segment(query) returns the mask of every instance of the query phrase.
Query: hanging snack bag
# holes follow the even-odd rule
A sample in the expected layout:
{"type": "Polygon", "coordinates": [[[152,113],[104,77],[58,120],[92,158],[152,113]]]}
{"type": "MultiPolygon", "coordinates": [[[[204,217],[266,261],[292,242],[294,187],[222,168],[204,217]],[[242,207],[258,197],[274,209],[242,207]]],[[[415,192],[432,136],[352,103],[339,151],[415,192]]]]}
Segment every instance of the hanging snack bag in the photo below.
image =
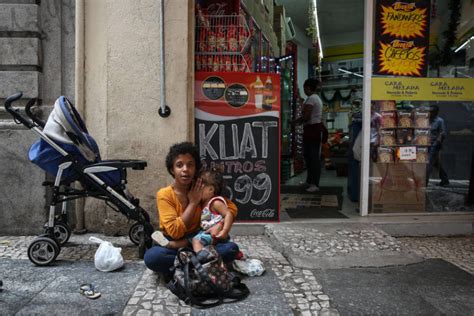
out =
{"type": "Polygon", "coordinates": [[[414,144],[420,146],[429,146],[430,144],[430,130],[426,129],[415,129],[414,134],[414,144]]]}
{"type": "Polygon", "coordinates": [[[380,109],[380,111],[395,111],[396,109],[396,102],[392,100],[383,100],[385,101],[380,101],[378,102],[380,109]]]}
{"type": "Polygon", "coordinates": [[[430,127],[429,118],[429,112],[423,111],[415,111],[414,115],[415,127],[420,128],[428,128],[430,127]]]}
{"type": "Polygon", "coordinates": [[[395,130],[391,129],[382,129],[384,130],[380,130],[380,145],[383,146],[392,146],[396,145],[396,139],[395,130]]]}
{"type": "Polygon", "coordinates": [[[383,128],[395,128],[396,126],[396,112],[392,111],[388,111],[386,112],[381,112],[382,117],[381,126],[383,128]]]}
{"type": "Polygon", "coordinates": [[[419,163],[428,163],[429,159],[429,151],[428,147],[417,147],[417,151],[416,162],[419,163]]]}
{"type": "Polygon", "coordinates": [[[209,30],[207,35],[208,42],[207,40],[208,45],[207,45],[208,50],[206,51],[211,52],[215,52],[216,50],[216,37],[213,31],[211,30],[209,30]]]}
{"type": "Polygon", "coordinates": [[[413,141],[413,129],[401,128],[403,129],[398,129],[396,133],[397,133],[397,143],[400,145],[411,145],[413,141]]]}
{"type": "Polygon", "coordinates": [[[411,112],[405,111],[398,111],[398,127],[409,128],[413,127],[412,114],[411,112]]]}
{"type": "Polygon", "coordinates": [[[393,163],[394,161],[393,150],[392,148],[384,147],[379,147],[377,150],[378,158],[378,162],[381,163],[393,163]]]}

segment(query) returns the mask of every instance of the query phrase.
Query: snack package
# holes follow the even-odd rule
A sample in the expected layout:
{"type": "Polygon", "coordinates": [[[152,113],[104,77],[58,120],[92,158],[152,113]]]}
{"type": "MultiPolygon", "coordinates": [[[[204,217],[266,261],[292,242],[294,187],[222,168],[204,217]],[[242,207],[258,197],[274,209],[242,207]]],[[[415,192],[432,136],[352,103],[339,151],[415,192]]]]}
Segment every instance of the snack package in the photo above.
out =
{"type": "Polygon", "coordinates": [[[378,101],[378,104],[380,108],[380,111],[395,111],[396,109],[396,102],[392,100],[385,100],[383,101],[378,101]]]}
{"type": "Polygon", "coordinates": [[[411,112],[405,111],[398,111],[398,127],[409,128],[413,127],[412,114],[411,112]]]}
{"type": "Polygon", "coordinates": [[[380,130],[380,145],[383,146],[392,146],[396,145],[396,135],[395,130],[391,129],[382,129],[384,130],[380,130]]]}
{"type": "Polygon", "coordinates": [[[394,162],[393,149],[391,148],[383,147],[379,147],[377,150],[378,162],[381,163],[392,163],[394,162]]]}
{"type": "Polygon", "coordinates": [[[417,153],[416,162],[419,163],[428,163],[429,161],[429,151],[428,147],[417,147],[417,153]]]}
{"type": "Polygon", "coordinates": [[[382,117],[381,126],[383,128],[395,128],[396,126],[396,112],[392,111],[387,111],[389,112],[381,112],[382,117]]]}
{"type": "Polygon", "coordinates": [[[401,128],[403,129],[398,129],[396,133],[397,135],[397,144],[402,145],[411,145],[413,141],[413,129],[401,128]]]}
{"type": "Polygon", "coordinates": [[[420,128],[428,128],[430,127],[429,118],[429,112],[423,111],[415,111],[414,114],[414,122],[415,127],[420,128]]]}
{"type": "Polygon", "coordinates": [[[430,144],[430,130],[426,129],[415,129],[414,134],[414,144],[420,146],[429,146],[430,144]]]}

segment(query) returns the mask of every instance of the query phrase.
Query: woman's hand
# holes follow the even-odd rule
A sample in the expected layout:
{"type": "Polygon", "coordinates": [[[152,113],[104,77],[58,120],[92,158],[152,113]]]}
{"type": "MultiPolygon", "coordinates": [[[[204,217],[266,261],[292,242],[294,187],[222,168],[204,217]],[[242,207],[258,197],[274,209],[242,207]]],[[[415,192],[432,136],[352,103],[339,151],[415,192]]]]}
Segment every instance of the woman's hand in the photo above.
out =
{"type": "Polygon", "coordinates": [[[187,195],[188,195],[188,200],[190,204],[197,205],[201,202],[202,198],[203,190],[204,186],[201,178],[198,178],[194,184],[191,187],[187,195]]]}

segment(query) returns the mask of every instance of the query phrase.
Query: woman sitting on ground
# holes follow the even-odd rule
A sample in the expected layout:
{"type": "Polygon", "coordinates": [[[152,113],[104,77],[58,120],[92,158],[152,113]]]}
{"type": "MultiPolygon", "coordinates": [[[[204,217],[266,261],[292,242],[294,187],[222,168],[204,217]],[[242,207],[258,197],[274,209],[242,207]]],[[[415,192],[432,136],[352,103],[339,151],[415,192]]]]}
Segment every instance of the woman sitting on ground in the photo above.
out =
{"type": "MultiPolygon", "coordinates": [[[[184,142],[171,146],[166,159],[167,170],[174,177],[174,183],[166,187],[159,190],[157,194],[157,204],[160,221],[160,230],[167,239],[171,240],[184,242],[190,239],[200,231],[201,215],[203,209],[202,200],[204,185],[202,179],[196,177],[201,165],[197,149],[192,143],[184,142]]],[[[157,245],[147,250],[144,259],[145,264],[149,269],[162,274],[166,277],[170,277],[170,269],[173,265],[177,253],[177,249],[170,248],[157,245]]],[[[214,245],[217,251],[226,263],[232,262],[236,258],[239,248],[235,243],[224,240],[214,245]]],[[[237,213],[237,207],[231,201],[227,200],[227,204],[234,219],[237,213]]],[[[213,232],[211,227],[210,235],[217,235],[219,232],[213,232]]],[[[220,229],[217,224],[214,229],[220,229]]]]}

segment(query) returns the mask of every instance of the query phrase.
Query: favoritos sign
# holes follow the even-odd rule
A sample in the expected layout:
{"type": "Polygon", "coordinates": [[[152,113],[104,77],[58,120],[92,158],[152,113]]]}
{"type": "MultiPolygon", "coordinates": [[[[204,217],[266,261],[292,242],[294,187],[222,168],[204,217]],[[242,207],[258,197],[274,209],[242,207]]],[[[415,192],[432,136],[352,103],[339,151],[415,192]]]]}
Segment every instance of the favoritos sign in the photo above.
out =
{"type": "Polygon", "coordinates": [[[382,75],[419,76],[426,76],[427,68],[427,57],[429,41],[429,15],[430,1],[424,0],[418,1],[404,2],[389,0],[378,0],[377,3],[375,38],[376,43],[375,66],[374,73],[382,75]]]}

